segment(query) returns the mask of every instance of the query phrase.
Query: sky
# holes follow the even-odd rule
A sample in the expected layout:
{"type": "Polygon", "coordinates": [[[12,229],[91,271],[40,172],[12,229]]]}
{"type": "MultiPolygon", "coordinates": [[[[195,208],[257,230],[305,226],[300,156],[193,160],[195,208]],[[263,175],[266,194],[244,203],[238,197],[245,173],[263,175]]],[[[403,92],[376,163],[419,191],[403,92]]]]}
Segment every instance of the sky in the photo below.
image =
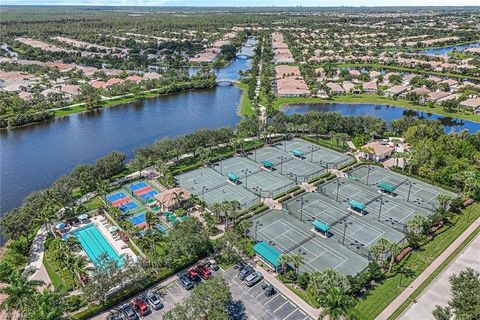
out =
{"type": "Polygon", "coordinates": [[[240,0],[162,0],[64,0],[1,0],[0,4],[7,5],[73,5],[96,6],[419,6],[476,6],[480,5],[478,0],[377,0],[240,0]]]}

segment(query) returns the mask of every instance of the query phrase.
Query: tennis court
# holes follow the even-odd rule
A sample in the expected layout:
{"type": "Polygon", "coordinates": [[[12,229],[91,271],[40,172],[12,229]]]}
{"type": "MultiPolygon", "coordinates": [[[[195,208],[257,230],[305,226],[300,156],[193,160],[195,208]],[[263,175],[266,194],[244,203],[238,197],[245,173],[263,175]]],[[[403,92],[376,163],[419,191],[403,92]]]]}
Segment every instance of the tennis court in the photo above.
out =
{"type": "Polygon", "coordinates": [[[363,244],[364,247],[369,247],[382,237],[390,241],[401,242],[404,238],[404,234],[396,230],[389,225],[377,220],[377,215],[374,213],[361,218],[354,216],[351,212],[347,210],[347,206],[340,205],[331,199],[319,193],[308,193],[299,198],[290,200],[285,203],[285,209],[292,215],[298,219],[307,223],[316,220],[328,224],[331,228],[330,230],[335,238],[343,237],[344,230],[346,230],[346,235],[351,241],[363,244]]]}
{"type": "Polygon", "coordinates": [[[209,191],[208,191],[199,197],[208,204],[206,205],[211,205],[218,202],[229,201],[238,201],[240,204],[242,209],[245,209],[255,204],[260,202],[260,198],[240,185],[225,184],[225,185],[219,187],[209,191]]]}
{"type": "Polygon", "coordinates": [[[265,171],[263,170],[254,174],[241,178],[241,184],[249,190],[263,198],[272,197],[276,195],[287,191],[295,186],[295,182],[280,174],[276,172],[265,171]]]}
{"type": "Polygon", "coordinates": [[[195,194],[200,195],[207,192],[225,185],[227,184],[227,178],[223,176],[217,172],[211,169],[207,168],[201,168],[194,170],[181,174],[176,177],[177,183],[183,188],[195,194]]]}
{"type": "Polygon", "coordinates": [[[433,211],[439,204],[437,199],[438,195],[442,194],[456,197],[456,194],[442,189],[419,180],[410,177],[404,176],[398,173],[376,166],[361,166],[349,173],[350,177],[367,185],[373,186],[377,186],[382,183],[393,187],[394,189],[391,196],[396,196],[417,206],[428,209],[433,211]]]}
{"type": "Polygon", "coordinates": [[[113,194],[111,194],[106,196],[107,201],[111,203],[128,197],[127,196],[124,192],[117,192],[113,194]]]}
{"type": "Polygon", "coordinates": [[[249,159],[240,157],[233,157],[214,163],[213,168],[216,171],[225,176],[231,172],[235,174],[240,177],[241,177],[262,171],[262,166],[259,164],[249,159]]]}
{"type": "Polygon", "coordinates": [[[318,237],[312,230],[311,224],[302,223],[284,211],[272,210],[256,218],[253,223],[255,225],[258,221],[256,234],[253,226],[250,234],[258,240],[267,242],[275,247],[283,253],[295,252],[304,256],[304,262],[300,271],[318,271],[327,268],[332,268],[344,274],[355,274],[364,269],[368,265],[368,260],[343,246],[334,238],[323,239],[318,237]]]}
{"type": "Polygon", "coordinates": [[[349,162],[353,160],[353,158],[345,154],[328,149],[309,142],[301,139],[294,139],[292,140],[282,141],[276,145],[276,147],[287,153],[291,153],[295,150],[300,150],[304,152],[305,158],[312,163],[319,165],[325,168],[336,168],[341,165],[345,163],[349,162]]]}
{"type": "Polygon", "coordinates": [[[275,168],[279,173],[288,177],[298,182],[303,182],[319,176],[323,174],[326,170],[320,166],[312,163],[304,159],[291,158],[290,160],[286,161],[275,166],[275,168]]]}
{"type": "Polygon", "coordinates": [[[320,191],[325,195],[339,202],[347,202],[351,200],[354,200],[366,206],[370,203],[374,201],[382,196],[374,190],[364,189],[362,184],[345,178],[337,178],[320,187],[320,191]]]}
{"type": "Polygon", "coordinates": [[[293,155],[288,153],[286,153],[277,148],[273,147],[262,147],[264,148],[256,149],[247,155],[250,159],[258,163],[262,163],[262,161],[270,161],[273,165],[277,165],[288,160],[292,159],[293,155]]]}

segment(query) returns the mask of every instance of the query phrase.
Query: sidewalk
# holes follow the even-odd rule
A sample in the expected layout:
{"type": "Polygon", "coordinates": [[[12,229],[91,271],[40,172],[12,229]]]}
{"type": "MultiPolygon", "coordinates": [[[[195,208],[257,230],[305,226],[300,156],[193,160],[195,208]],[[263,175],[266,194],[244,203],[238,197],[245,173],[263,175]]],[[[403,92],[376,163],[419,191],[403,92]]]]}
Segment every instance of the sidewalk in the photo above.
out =
{"type": "Polygon", "coordinates": [[[45,248],[44,243],[48,233],[45,227],[46,226],[42,226],[37,233],[33,240],[31,245],[28,265],[26,266],[25,271],[31,271],[33,272],[29,279],[43,281],[47,286],[51,284],[51,280],[43,264],[44,252],[45,248]]]}
{"type": "Polygon", "coordinates": [[[379,320],[387,320],[406,300],[428,277],[432,273],[455,251],[468,236],[474,232],[476,228],[480,226],[480,217],[475,222],[466,229],[455,241],[422,272],[410,285],[410,286],[403,291],[401,293],[392,303],[390,303],[376,319],[379,320]]]}
{"type": "Polygon", "coordinates": [[[295,294],[287,287],[280,281],[276,279],[274,274],[268,272],[268,271],[257,265],[255,265],[255,271],[259,271],[263,274],[265,279],[273,285],[285,296],[311,317],[314,319],[318,319],[320,315],[320,309],[316,309],[311,306],[302,299],[295,294]]]}

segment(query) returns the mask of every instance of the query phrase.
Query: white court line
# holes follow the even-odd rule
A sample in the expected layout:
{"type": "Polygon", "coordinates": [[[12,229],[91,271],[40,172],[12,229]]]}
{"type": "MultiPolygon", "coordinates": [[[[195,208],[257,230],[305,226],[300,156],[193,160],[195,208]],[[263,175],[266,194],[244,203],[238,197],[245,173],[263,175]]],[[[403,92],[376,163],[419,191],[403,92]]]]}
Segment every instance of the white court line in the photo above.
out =
{"type": "MultiPolygon", "coordinates": [[[[335,250],[331,251],[332,250],[329,250],[319,243],[315,242],[312,242],[316,245],[324,249],[324,253],[323,251],[322,255],[327,252],[332,255],[338,258],[343,261],[337,264],[333,269],[336,269],[342,265],[347,261],[350,260],[339,253],[335,250]]],[[[303,250],[308,252],[313,255],[316,256],[313,252],[308,249],[307,250],[304,246],[303,250]]],[[[310,262],[318,258],[318,256],[308,262],[309,265],[311,265],[310,262]]],[[[313,268],[313,270],[318,270],[317,268],[313,268]]]]}

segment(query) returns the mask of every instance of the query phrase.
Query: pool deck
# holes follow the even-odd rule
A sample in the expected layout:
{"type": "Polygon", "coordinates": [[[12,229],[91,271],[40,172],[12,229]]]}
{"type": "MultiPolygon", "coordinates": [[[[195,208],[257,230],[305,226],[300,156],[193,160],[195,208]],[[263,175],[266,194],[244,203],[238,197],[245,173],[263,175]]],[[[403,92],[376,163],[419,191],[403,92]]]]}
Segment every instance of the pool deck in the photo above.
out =
{"type": "Polygon", "coordinates": [[[134,253],[123,240],[119,239],[120,240],[115,240],[112,234],[108,231],[108,227],[112,224],[102,216],[98,215],[91,218],[90,221],[98,228],[102,235],[106,238],[108,242],[120,256],[130,256],[134,261],[138,258],[134,253]]]}

